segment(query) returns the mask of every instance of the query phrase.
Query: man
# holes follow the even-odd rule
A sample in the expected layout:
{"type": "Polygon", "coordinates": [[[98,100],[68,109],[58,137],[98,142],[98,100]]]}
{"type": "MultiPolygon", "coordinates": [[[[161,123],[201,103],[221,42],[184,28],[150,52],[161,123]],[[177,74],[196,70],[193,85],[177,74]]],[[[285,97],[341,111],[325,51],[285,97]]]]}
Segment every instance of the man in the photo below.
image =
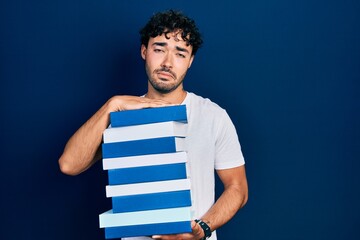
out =
{"type": "MultiPolygon", "coordinates": [[[[128,96],[115,96],[108,100],[69,140],[59,161],[61,171],[70,175],[75,175],[84,171],[101,158],[102,133],[109,126],[109,113],[115,111],[165,106],[171,104],[187,104],[188,122],[187,150],[191,173],[192,191],[194,214],[196,220],[192,221],[192,233],[151,237],[157,239],[207,239],[212,233],[211,240],[216,239],[216,229],[228,222],[247,201],[247,182],[245,172],[244,162],[235,128],[225,110],[209,100],[183,90],[183,80],[194,59],[195,54],[202,42],[201,37],[194,21],[178,12],[166,11],[153,16],[147,24],[141,31],[141,55],[145,62],[145,66],[148,77],[148,91],[144,97],[128,96]],[[214,204],[214,168],[224,185],[224,192],[214,204]]],[[[137,239],[151,239],[145,237],[137,239]]]]}

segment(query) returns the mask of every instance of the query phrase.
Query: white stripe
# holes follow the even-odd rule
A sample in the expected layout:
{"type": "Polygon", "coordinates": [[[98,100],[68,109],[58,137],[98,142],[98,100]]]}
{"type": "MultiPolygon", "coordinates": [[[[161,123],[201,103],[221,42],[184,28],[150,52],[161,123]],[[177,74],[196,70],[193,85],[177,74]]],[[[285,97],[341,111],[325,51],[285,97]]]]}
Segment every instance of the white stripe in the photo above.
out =
{"type": "Polygon", "coordinates": [[[141,194],[153,193],[175,191],[186,190],[190,190],[190,179],[181,179],[179,180],[161,181],[130,184],[106,186],[106,197],[110,197],[123,196],[141,194]]]}
{"type": "Polygon", "coordinates": [[[164,122],[149,124],[137,125],[133,126],[117,127],[110,127],[105,130],[103,136],[104,143],[119,142],[137,140],[155,138],[176,136],[177,137],[186,137],[187,129],[187,124],[182,122],[168,121],[170,122],[164,122]]]}
{"type": "Polygon", "coordinates": [[[169,164],[187,162],[187,156],[186,152],[177,152],[175,153],[157,154],[145,155],[133,156],[129,157],[111,158],[107,158],[103,159],[103,169],[106,170],[122,168],[127,168],[145,166],[152,166],[156,165],[169,164]]]}
{"type": "Polygon", "coordinates": [[[191,207],[183,207],[181,208],[174,208],[155,210],[142,211],[122,213],[115,213],[111,210],[108,211],[99,215],[100,228],[121,226],[125,226],[138,225],[160,223],[170,222],[191,221],[191,207]]]}

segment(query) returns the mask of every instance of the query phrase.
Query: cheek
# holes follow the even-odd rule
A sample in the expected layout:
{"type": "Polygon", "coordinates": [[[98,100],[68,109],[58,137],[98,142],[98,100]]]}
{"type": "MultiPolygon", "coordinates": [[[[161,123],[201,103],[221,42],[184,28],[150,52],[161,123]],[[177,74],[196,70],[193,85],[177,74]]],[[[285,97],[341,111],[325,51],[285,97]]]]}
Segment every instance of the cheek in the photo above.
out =
{"type": "Polygon", "coordinates": [[[148,67],[149,68],[154,68],[154,67],[156,63],[154,59],[150,56],[147,56],[146,60],[146,64],[148,67]]]}
{"type": "Polygon", "coordinates": [[[177,63],[177,69],[182,72],[186,72],[188,70],[189,66],[190,66],[188,62],[180,61],[177,63]]]}
{"type": "Polygon", "coordinates": [[[159,57],[151,55],[148,55],[147,57],[147,61],[150,66],[155,67],[159,66],[161,63],[161,59],[159,57]]]}

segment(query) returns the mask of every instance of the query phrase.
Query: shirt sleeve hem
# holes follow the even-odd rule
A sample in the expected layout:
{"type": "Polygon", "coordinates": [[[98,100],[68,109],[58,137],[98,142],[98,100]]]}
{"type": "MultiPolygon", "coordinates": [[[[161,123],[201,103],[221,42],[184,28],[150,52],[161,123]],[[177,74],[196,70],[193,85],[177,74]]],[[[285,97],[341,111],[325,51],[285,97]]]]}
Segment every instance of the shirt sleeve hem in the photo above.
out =
{"type": "Polygon", "coordinates": [[[220,170],[229,169],[237,167],[244,165],[245,165],[245,164],[244,160],[237,160],[239,161],[234,161],[226,163],[218,164],[215,165],[215,170],[220,170]]]}

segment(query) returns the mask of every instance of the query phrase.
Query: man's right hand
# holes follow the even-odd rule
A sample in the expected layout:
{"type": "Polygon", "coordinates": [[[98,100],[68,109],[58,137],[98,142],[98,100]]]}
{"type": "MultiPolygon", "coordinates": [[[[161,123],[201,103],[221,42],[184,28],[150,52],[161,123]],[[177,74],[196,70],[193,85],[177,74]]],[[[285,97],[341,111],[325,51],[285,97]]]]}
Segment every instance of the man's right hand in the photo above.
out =
{"type": "Polygon", "coordinates": [[[115,96],[108,100],[111,111],[112,112],[117,111],[130,110],[146,108],[158,107],[171,105],[173,104],[160,100],[152,99],[144,97],[131,96],[127,95],[122,95],[124,96],[115,96]]]}

